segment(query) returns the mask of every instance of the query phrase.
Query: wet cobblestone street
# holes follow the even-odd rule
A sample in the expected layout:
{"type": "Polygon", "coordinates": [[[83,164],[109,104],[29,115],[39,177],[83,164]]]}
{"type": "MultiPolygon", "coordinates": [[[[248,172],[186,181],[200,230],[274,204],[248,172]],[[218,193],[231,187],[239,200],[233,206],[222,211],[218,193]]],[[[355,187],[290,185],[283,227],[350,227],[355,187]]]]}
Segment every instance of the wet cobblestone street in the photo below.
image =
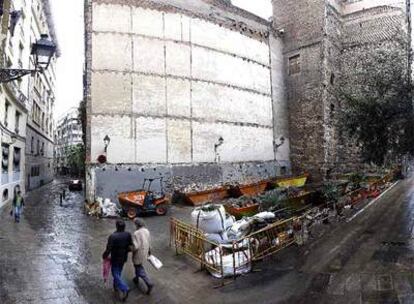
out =
{"type": "MultiPolygon", "coordinates": [[[[165,264],[159,272],[147,265],[148,272],[156,285],[153,292],[149,297],[132,284],[133,269],[129,260],[125,267],[124,276],[131,288],[131,292],[127,302],[138,303],[307,303],[414,303],[414,266],[413,233],[414,221],[413,180],[406,180],[399,184],[352,222],[329,225],[325,236],[304,247],[292,247],[271,259],[256,265],[255,271],[221,288],[213,288],[220,283],[204,272],[197,271],[199,267],[184,256],[176,256],[174,250],[169,247],[169,217],[146,217],[145,219],[153,237],[153,251],[165,264]]],[[[112,292],[111,283],[103,284],[101,272],[101,256],[108,236],[114,229],[114,220],[89,217],[83,214],[83,198],[80,193],[68,192],[65,202],[60,207],[58,194],[63,186],[57,182],[29,193],[21,223],[16,224],[9,214],[10,207],[3,208],[0,212],[0,304],[23,303],[57,303],[118,303],[112,292]]],[[[169,215],[181,218],[187,217],[191,208],[173,206],[169,215]]],[[[132,223],[127,223],[127,230],[132,231],[132,223]]]]}

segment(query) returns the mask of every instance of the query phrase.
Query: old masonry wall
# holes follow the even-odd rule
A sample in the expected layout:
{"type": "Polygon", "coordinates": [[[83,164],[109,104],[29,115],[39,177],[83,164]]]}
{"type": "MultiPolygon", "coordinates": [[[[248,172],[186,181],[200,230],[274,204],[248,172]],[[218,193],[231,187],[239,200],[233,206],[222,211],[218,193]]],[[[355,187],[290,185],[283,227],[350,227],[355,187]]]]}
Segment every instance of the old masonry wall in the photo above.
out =
{"type": "Polygon", "coordinates": [[[223,1],[158,1],[88,1],[86,17],[87,56],[86,73],[87,127],[87,195],[90,200],[97,196],[116,198],[117,192],[138,189],[145,177],[163,177],[168,191],[185,188],[204,188],[227,182],[242,182],[270,177],[290,170],[289,155],[289,141],[284,90],[283,64],[280,40],[270,31],[267,22],[238,9],[223,1]],[[97,157],[104,153],[103,139],[107,134],[111,139],[107,152],[108,163],[102,166],[97,163],[97,157]],[[287,139],[281,147],[275,148],[281,137],[287,139]],[[214,149],[221,136],[223,144],[214,149]]]}

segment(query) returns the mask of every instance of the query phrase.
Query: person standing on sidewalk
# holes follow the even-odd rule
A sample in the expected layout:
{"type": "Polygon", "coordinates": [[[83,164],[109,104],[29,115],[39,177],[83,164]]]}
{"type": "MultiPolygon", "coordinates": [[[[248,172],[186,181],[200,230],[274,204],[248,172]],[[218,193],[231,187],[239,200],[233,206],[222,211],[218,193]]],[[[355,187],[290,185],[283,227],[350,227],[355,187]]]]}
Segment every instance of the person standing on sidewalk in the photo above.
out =
{"type": "Polygon", "coordinates": [[[128,253],[133,245],[131,235],[129,232],[125,232],[125,222],[122,220],[118,220],[116,223],[116,231],[109,236],[106,249],[103,255],[103,259],[107,259],[110,255],[111,263],[111,270],[114,282],[114,289],[118,296],[120,300],[124,301],[127,299],[129,292],[129,288],[127,284],[122,280],[122,273],[123,267],[128,257],[128,253]]]}
{"type": "Polygon", "coordinates": [[[150,295],[153,286],[142,264],[147,260],[150,253],[150,234],[149,230],[145,226],[145,222],[139,218],[135,218],[134,222],[137,230],[134,232],[132,238],[134,247],[132,259],[134,265],[135,271],[135,277],[133,280],[136,285],[138,285],[140,277],[144,281],[147,286],[147,294],[150,295]]]}
{"type": "Polygon", "coordinates": [[[23,206],[24,206],[24,200],[21,194],[21,192],[19,189],[13,199],[13,205],[15,220],[15,222],[19,223],[20,222],[20,218],[23,206]]]}

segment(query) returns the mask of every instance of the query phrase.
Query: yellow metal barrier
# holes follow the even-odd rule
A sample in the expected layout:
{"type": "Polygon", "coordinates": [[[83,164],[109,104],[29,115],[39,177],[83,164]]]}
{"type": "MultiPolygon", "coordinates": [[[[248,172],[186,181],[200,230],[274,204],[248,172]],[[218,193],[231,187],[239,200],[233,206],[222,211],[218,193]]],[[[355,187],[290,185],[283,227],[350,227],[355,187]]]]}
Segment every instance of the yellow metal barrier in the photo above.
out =
{"type": "Polygon", "coordinates": [[[170,223],[170,246],[174,246],[177,254],[184,253],[196,261],[200,264],[201,269],[207,269],[213,272],[219,273],[223,276],[223,251],[220,245],[206,239],[203,232],[199,229],[175,218],[171,218],[170,223]],[[213,263],[206,261],[206,253],[210,251],[210,259],[214,261],[213,263]],[[213,248],[218,248],[218,250],[212,251],[213,248]]]}
{"type": "Polygon", "coordinates": [[[206,269],[213,273],[219,274],[224,280],[224,273],[223,258],[232,256],[233,266],[232,264],[233,278],[235,278],[241,269],[246,268],[254,262],[258,261],[275,254],[284,248],[288,247],[296,242],[295,233],[299,233],[297,226],[302,227],[300,218],[295,217],[290,219],[277,222],[269,225],[241,239],[226,245],[215,243],[206,239],[203,232],[197,228],[172,217],[170,223],[170,246],[174,246],[177,254],[186,254],[199,263],[202,269],[206,269]]]}
{"type": "Polygon", "coordinates": [[[298,223],[299,219],[297,218],[291,218],[289,219],[273,223],[260,230],[257,231],[245,237],[246,240],[248,240],[251,254],[251,261],[253,262],[258,261],[275,254],[281,250],[295,243],[295,233],[297,231],[295,223],[300,224],[298,223]]]}

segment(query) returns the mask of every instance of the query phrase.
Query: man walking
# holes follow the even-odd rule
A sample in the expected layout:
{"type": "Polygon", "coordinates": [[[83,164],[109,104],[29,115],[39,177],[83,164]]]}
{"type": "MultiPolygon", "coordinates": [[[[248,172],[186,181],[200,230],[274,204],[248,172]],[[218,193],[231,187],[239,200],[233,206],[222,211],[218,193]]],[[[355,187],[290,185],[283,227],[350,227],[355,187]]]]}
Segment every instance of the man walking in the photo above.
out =
{"type": "Polygon", "coordinates": [[[150,253],[150,234],[149,230],[145,226],[145,224],[143,220],[139,218],[135,218],[134,222],[137,230],[134,232],[132,238],[134,247],[132,260],[133,260],[135,271],[135,277],[133,280],[137,286],[140,278],[144,281],[147,286],[147,294],[150,295],[153,286],[142,264],[147,260],[150,253]]]}
{"type": "Polygon", "coordinates": [[[132,245],[131,233],[125,231],[125,222],[122,220],[118,220],[116,223],[116,231],[109,236],[106,249],[103,255],[103,260],[110,256],[111,262],[111,270],[114,282],[114,289],[118,294],[120,300],[124,301],[128,298],[129,288],[127,285],[122,279],[122,273],[123,267],[126,261],[127,261],[128,253],[132,245]]]}
{"type": "Polygon", "coordinates": [[[13,200],[13,206],[15,218],[15,222],[19,223],[20,221],[21,212],[24,205],[24,200],[21,194],[21,193],[20,189],[16,194],[13,200]]]}

